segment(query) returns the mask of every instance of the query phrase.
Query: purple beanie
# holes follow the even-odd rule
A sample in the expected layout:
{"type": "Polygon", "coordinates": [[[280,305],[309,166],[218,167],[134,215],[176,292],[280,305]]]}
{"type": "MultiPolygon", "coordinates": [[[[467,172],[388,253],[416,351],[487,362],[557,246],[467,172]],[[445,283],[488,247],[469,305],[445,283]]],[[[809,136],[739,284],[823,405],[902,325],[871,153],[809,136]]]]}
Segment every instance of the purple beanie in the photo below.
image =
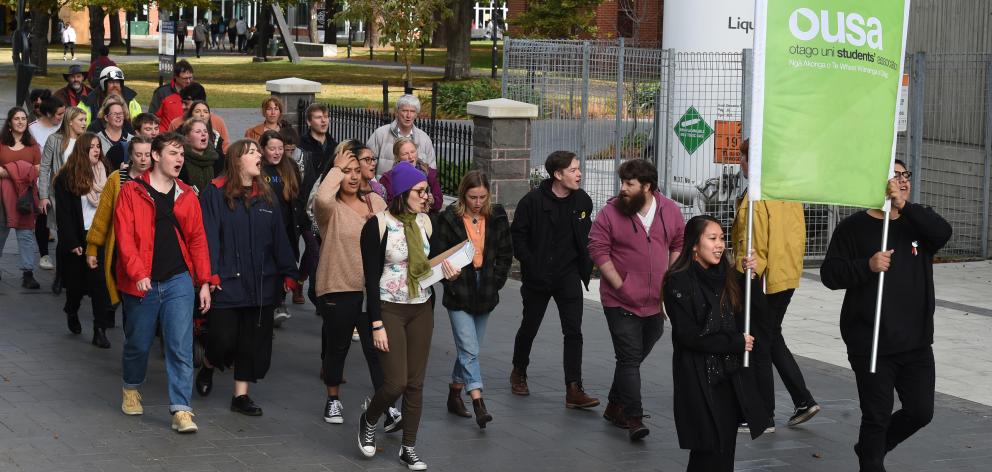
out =
{"type": "Polygon", "coordinates": [[[408,162],[404,161],[394,165],[390,172],[390,194],[394,197],[398,196],[408,191],[417,184],[427,180],[427,176],[408,162]]]}

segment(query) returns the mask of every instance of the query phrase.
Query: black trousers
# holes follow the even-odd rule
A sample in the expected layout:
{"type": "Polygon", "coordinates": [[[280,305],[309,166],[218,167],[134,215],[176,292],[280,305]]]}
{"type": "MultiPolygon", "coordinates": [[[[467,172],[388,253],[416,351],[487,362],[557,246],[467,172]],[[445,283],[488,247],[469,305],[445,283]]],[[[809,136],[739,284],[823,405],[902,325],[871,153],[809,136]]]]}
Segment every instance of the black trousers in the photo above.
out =
{"type": "Polygon", "coordinates": [[[64,50],[63,54],[65,55],[67,52],[71,52],[71,54],[74,58],[75,50],[75,43],[73,42],[68,42],[64,43],[64,50]]]}
{"type": "Polygon", "coordinates": [[[366,313],[362,311],[363,292],[327,293],[319,298],[318,311],[323,319],[322,330],[322,361],[325,385],[332,387],[341,385],[346,360],[352,341],[353,330],[357,327],[364,355],[374,390],[379,390],[383,384],[383,372],[377,351],[372,344],[371,327],[366,313]]]}
{"type": "MultiPolygon", "coordinates": [[[[775,405],[775,389],[772,356],[774,344],[774,333],[772,317],[768,305],[768,301],[763,291],[761,278],[751,279],[752,288],[751,311],[751,335],[755,337],[754,347],[750,354],[750,366],[753,370],[758,393],[766,410],[769,418],[773,418],[775,405]]],[[[739,321],[742,325],[744,318],[740,317],[739,321]]]]}
{"type": "Polygon", "coordinates": [[[742,419],[742,414],[736,394],[730,381],[725,381],[710,387],[714,407],[713,416],[721,438],[719,450],[715,451],[691,450],[687,468],[687,472],[733,472],[738,424],[742,419]]]}
{"type": "Polygon", "coordinates": [[[35,227],[35,237],[39,252],[39,256],[41,257],[49,255],[49,229],[47,226],[47,215],[42,213],[36,216],[35,227]]]}
{"type": "Polygon", "coordinates": [[[177,37],[177,42],[176,49],[181,52],[185,52],[185,46],[186,34],[178,34],[177,37]]]}
{"type": "Polygon", "coordinates": [[[201,41],[194,41],[196,55],[199,59],[201,51],[201,50],[205,42],[201,41]]]}
{"type": "Polygon", "coordinates": [[[859,457],[860,471],[865,472],[884,472],[884,459],[886,454],[932,420],[934,412],[935,384],[935,366],[932,348],[928,347],[898,354],[878,356],[875,374],[869,372],[870,357],[849,356],[849,361],[856,377],[862,417],[858,442],[854,447],[859,457]],[[894,396],[893,390],[898,393],[902,408],[893,413],[894,396]]]}
{"type": "MultiPolygon", "coordinates": [[[[813,405],[815,401],[805,382],[804,377],[794,357],[788,347],[782,334],[782,324],[788,307],[795,290],[790,289],[777,293],[765,295],[772,331],[772,339],[771,360],[781,379],[791,397],[794,407],[813,405]]],[[[770,405],[773,412],[775,406],[773,394],[770,405]]]]}
{"type": "Polygon", "coordinates": [[[576,271],[558,280],[552,290],[534,290],[525,283],[520,287],[523,305],[523,318],[515,338],[513,358],[513,367],[524,373],[529,365],[532,347],[546,311],[550,299],[554,297],[559,313],[561,327],[564,338],[563,361],[565,383],[581,382],[583,338],[581,331],[583,306],[582,297],[582,283],[576,271]]]}
{"type": "Polygon", "coordinates": [[[208,340],[206,348],[206,356],[212,366],[221,370],[234,366],[234,380],[240,381],[255,382],[264,377],[270,367],[272,350],[274,305],[260,307],[214,308],[208,314],[208,340]]]}
{"type": "Polygon", "coordinates": [[[77,255],[70,252],[61,253],[58,259],[59,270],[73,280],[65,282],[66,292],[66,301],[64,305],[64,312],[78,314],[84,296],[90,297],[94,320],[93,324],[94,328],[111,328],[114,324],[115,309],[110,303],[103,266],[103,249],[101,248],[98,253],[97,259],[99,263],[96,269],[90,269],[85,260],[87,255],[77,255]]]}
{"type": "Polygon", "coordinates": [[[610,403],[623,405],[625,417],[631,418],[643,416],[641,397],[641,387],[640,366],[663,333],[664,325],[663,317],[659,314],[646,317],[640,317],[618,307],[604,307],[605,313],[615,352],[616,364],[613,381],[608,397],[610,403]]]}

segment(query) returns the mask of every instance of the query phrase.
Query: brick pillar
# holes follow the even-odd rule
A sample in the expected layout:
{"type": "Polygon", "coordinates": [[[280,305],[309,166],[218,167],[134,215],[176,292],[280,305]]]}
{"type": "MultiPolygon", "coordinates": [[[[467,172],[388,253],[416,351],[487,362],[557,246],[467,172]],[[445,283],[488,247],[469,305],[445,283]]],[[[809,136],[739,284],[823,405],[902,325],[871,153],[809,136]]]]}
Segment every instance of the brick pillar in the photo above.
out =
{"type": "Polygon", "coordinates": [[[298,131],[300,128],[297,117],[298,113],[299,103],[301,99],[308,103],[312,103],[315,99],[315,95],[321,91],[321,84],[317,82],[301,79],[294,77],[274,80],[270,80],[266,82],[266,90],[282,102],[284,112],[282,118],[292,124],[298,131]]]}
{"type": "Polygon", "coordinates": [[[491,181],[493,201],[504,206],[512,220],[516,204],[529,190],[530,153],[532,136],[531,119],[536,118],[538,110],[536,105],[501,98],[467,103],[467,113],[473,117],[474,129],[474,167],[487,173],[491,181]]]}

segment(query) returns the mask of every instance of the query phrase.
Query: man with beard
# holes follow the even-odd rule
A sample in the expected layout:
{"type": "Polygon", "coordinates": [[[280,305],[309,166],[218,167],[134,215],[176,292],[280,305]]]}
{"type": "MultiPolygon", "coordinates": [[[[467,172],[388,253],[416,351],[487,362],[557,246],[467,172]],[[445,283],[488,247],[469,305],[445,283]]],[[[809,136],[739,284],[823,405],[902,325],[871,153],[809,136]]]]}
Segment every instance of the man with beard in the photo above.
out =
{"type": "Polygon", "coordinates": [[[89,86],[85,84],[86,75],[82,70],[80,65],[75,64],[70,66],[67,73],[62,74],[67,84],[66,86],[53,92],[53,96],[57,97],[68,107],[73,107],[85,99],[92,90],[89,86]]]}
{"type": "Polygon", "coordinates": [[[627,429],[630,440],[638,440],[650,433],[641,420],[644,416],[641,401],[639,368],[663,332],[664,323],[661,308],[662,281],[669,266],[682,250],[685,223],[678,205],[661,194],[658,188],[658,174],[654,165],[642,159],[632,159],[622,164],[618,170],[621,186],[619,195],[609,200],[597,216],[589,235],[589,254],[601,273],[600,294],[615,351],[616,365],[604,418],[619,428],[627,429]]]}
{"type": "Polygon", "coordinates": [[[592,266],[587,247],[591,221],[592,200],[580,187],[582,174],[578,157],[570,151],[555,151],[546,158],[545,168],[550,177],[528,193],[518,202],[511,228],[514,256],[520,261],[522,278],[521,294],[523,305],[523,318],[515,338],[513,357],[513,369],[510,376],[511,392],[516,395],[529,395],[526,372],[530,361],[530,353],[550,299],[554,298],[557,305],[564,339],[563,360],[566,389],[565,408],[590,408],[599,405],[599,400],[586,394],[583,389],[581,376],[583,339],[581,331],[583,303],[582,286],[588,287],[592,266]]]}

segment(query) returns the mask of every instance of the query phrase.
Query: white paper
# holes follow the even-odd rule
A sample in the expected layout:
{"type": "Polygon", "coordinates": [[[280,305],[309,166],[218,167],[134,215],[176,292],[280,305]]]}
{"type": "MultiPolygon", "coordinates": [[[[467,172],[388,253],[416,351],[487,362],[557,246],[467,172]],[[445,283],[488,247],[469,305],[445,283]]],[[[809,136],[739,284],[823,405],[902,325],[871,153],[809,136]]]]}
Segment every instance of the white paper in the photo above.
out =
{"type": "MultiPolygon", "coordinates": [[[[462,268],[471,263],[474,257],[475,249],[471,241],[466,241],[462,248],[452,254],[446,259],[453,267],[462,268]]],[[[425,289],[444,278],[442,268],[442,264],[438,263],[432,267],[432,272],[430,276],[425,279],[420,281],[420,285],[421,289],[425,289]]]]}

